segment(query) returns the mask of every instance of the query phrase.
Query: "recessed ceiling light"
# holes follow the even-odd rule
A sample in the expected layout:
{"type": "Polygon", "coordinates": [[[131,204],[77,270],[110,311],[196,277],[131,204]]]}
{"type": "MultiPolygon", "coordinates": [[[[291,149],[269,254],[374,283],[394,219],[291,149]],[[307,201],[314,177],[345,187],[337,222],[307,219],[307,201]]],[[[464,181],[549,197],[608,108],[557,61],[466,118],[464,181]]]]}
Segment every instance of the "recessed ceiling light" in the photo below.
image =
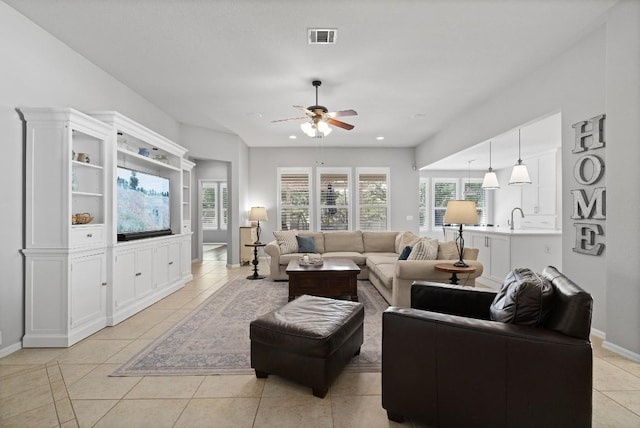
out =
{"type": "Polygon", "coordinates": [[[421,119],[426,118],[426,114],[424,113],[415,113],[411,115],[412,120],[413,119],[421,119]]]}
{"type": "Polygon", "coordinates": [[[253,119],[259,119],[263,117],[263,116],[261,113],[257,112],[249,112],[251,113],[247,113],[246,116],[253,119]]]}
{"type": "Polygon", "coordinates": [[[295,135],[289,135],[289,137],[287,138],[292,139],[297,139],[297,136],[295,135]]]}
{"type": "Polygon", "coordinates": [[[378,140],[384,140],[385,137],[383,136],[379,136],[375,138],[378,140]]]}

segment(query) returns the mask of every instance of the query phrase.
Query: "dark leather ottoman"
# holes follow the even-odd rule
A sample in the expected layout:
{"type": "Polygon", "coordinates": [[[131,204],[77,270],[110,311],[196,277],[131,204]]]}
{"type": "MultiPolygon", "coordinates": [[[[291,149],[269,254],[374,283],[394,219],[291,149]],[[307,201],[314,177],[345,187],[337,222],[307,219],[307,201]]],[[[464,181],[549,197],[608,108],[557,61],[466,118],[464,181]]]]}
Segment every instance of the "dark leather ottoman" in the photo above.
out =
{"type": "Polygon", "coordinates": [[[265,378],[270,374],[275,374],[311,387],[315,396],[323,398],[326,394],[331,383],[353,356],[359,354],[363,339],[364,306],[360,303],[307,295],[303,295],[280,308],[261,316],[250,323],[251,355],[251,366],[259,378],[265,378]]]}

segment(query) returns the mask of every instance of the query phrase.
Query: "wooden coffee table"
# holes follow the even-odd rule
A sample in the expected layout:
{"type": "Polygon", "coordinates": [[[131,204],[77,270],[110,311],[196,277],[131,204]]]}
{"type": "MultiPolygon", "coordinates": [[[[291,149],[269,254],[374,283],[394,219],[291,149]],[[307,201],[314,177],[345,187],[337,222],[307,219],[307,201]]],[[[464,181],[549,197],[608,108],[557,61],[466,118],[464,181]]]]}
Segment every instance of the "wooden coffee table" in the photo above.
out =
{"type": "Polygon", "coordinates": [[[330,297],[349,296],[350,300],[354,301],[358,301],[357,290],[357,276],[360,272],[360,268],[351,260],[347,259],[325,259],[321,266],[300,266],[297,259],[289,262],[286,271],[289,278],[289,301],[300,295],[307,294],[324,297],[330,297]]]}

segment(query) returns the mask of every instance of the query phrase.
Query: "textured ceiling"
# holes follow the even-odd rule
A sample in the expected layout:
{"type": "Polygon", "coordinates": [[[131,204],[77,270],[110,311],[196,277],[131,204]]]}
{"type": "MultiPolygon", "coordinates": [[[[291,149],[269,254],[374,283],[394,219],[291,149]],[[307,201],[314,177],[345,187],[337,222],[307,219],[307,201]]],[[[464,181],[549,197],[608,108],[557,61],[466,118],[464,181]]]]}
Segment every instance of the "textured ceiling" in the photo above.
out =
{"type": "Polygon", "coordinates": [[[356,127],[351,131],[337,129],[322,141],[327,147],[415,147],[452,122],[458,115],[487,99],[491,94],[562,52],[599,22],[614,0],[406,1],[327,0],[319,2],[283,0],[260,1],[226,0],[4,0],[24,15],[183,123],[236,133],[250,146],[299,146],[311,143],[299,128],[300,122],[270,123],[275,119],[301,116],[291,105],[309,106],[316,102],[312,79],[322,79],[318,101],[332,110],[355,109],[359,116],[343,119],[356,127]],[[308,45],[307,28],[338,28],[337,45],[308,45]]]}

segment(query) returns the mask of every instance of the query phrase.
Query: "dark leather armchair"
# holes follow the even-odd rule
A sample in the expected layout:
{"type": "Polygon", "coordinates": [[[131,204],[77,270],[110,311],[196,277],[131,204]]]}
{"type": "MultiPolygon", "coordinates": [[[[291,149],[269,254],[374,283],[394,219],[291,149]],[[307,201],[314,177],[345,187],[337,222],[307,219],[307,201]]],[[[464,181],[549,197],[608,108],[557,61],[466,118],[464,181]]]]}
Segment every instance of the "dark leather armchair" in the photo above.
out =
{"type": "Polygon", "coordinates": [[[416,282],[412,285],[412,308],[389,307],[383,315],[382,402],[390,420],[401,422],[405,417],[439,427],[590,427],[592,415],[592,350],[589,338],[592,307],[592,297],[553,267],[547,267],[541,275],[552,282],[554,290],[552,311],[543,326],[533,327],[490,321],[489,309],[496,293],[473,288],[434,283],[416,282]]]}

